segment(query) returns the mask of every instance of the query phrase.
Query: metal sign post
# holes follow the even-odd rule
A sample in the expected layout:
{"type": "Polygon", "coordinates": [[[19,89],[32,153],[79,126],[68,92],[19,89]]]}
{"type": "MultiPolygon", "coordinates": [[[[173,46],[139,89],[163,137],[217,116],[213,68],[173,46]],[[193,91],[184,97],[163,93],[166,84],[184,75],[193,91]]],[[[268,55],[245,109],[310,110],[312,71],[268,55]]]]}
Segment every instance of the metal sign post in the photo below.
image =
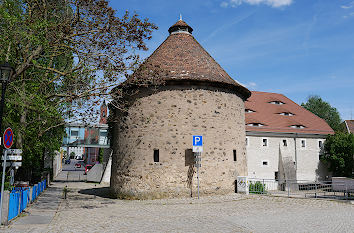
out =
{"type": "MultiPolygon", "coordinates": [[[[6,169],[7,161],[6,163],[8,151],[8,149],[10,149],[13,143],[14,134],[11,128],[7,128],[4,133],[3,137],[4,143],[3,142],[5,149],[3,159],[3,167],[2,180],[1,191],[0,210],[0,224],[1,226],[2,218],[2,211],[4,192],[5,177],[6,169]]],[[[22,154],[22,151],[21,152],[22,154]]]]}
{"type": "Polygon", "coordinates": [[[201,153],[203,150],[203,141],[202,136],[196,135],[195,135],[193,137],[193,150],[195,157],[195,167],[197,167],[197,177],[198,195],[198,200],[200,196],[200,192],[199,175],[199,169],[201,166],[201,153]]]}
{"type": "Polygon", "coordinates": [[[4,155],[4,162],[2,176],[1,194],[0,209],[0,224],[1,226],[2,218],[2,208],[3,204],[4,190],[5,178],[6,166],[7,150],[5,150],[4,155]]]}

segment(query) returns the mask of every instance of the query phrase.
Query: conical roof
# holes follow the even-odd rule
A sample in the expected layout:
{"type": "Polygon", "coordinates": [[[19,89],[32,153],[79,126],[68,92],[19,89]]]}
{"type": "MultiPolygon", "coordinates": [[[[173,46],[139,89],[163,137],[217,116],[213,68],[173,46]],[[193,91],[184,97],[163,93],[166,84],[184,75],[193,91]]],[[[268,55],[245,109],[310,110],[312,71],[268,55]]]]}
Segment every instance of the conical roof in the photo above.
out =
{"type": "Polygon", "coordinates": [[[146,67],[156,67],[163,71],[163,79],[166,81],[191,81],[194,83],[201,82],[226,86],[231,89],[235,89],[247,99],[250,95],[250,91],[246,88],[238,83],[228,75],[225,71],[209,54],[196,40],[191,34],[193,30],[189,25],[182,20],[179,20],[172,26],[169,29],[170,34],[167,38],[142,65],[133,75],[133,77],[144,78],[149,78],[147,70],[152,69],[146,67]]]}

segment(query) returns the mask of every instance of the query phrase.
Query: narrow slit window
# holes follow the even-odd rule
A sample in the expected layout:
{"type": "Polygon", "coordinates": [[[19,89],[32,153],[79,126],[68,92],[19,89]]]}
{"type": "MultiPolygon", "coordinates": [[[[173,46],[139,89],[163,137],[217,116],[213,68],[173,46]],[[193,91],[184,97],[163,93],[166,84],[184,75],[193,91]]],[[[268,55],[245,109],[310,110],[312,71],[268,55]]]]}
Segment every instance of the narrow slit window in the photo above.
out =
{"type": "Polygon", "coordinates": [[[154,162],[159,162],[159,150],[158,149],[154,149],[154,162]]]}
{"type": "Polygon", "coordinates": [[[304,148],[306,147],[306,141],[305,140],[301,140],[301,147],[304,148]]]}
{"type": "Polygon", "coordinates": [[[233,150],[233,160],[236,161],[237,161],[237,157],[236,150],[233,150]]]}
{"type": "Polygon", "coordinates": [[[287,140],[283,140],[283,146],[286,147],[287,147],[287,140]]]}
{"type": "Polygon", "coordinates": [[[262,145],[265,147],[268,146],[268,139],[263,139],[262,141],[262,145]]]}
{"type": "Polygon", "coordinates": [[[274,175],[276,182],[279,178],[279,174],[277,170],[274,174],[274,175]]]}

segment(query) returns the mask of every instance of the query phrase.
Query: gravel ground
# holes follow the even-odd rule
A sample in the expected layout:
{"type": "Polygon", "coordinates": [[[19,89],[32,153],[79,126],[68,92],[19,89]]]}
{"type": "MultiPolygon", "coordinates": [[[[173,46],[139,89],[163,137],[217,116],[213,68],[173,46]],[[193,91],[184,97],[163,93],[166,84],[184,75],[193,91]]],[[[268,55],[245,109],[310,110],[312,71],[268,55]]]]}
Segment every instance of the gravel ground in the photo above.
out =
{"type": "MultiPolygon", "coordinates": [[[[253,195],[248,196],[236,194],[223,196],[203,197],[199,200],[194,198],[133,201],[111,199],[107,197],[107,187],[97,186],[86,183],[71,183],[67,185],[70,190],[67,200],[62,200],[54,217],[46,227],[30,232],[354,232],[354,205],[346,202],[310,199],[302,199],[253,195]]],[[[10,232],[16,232],[16,227],[9,228],[10,232]]],[[[64,183],[58,183],[57,188],[63,187],[64,183]]]]}

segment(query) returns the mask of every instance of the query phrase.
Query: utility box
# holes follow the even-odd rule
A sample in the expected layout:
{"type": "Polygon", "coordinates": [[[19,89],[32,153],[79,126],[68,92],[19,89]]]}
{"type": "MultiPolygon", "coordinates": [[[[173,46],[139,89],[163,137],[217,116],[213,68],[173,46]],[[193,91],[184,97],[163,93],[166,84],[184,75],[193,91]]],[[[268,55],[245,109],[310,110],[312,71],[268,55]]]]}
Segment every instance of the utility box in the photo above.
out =
{"type": "Polygon", "coordinates": [[[238,176],[237,179],[237,193],[246,194],[248,195],[249,193],[249,186],[248,177],[246,176],[238,176]]]}

